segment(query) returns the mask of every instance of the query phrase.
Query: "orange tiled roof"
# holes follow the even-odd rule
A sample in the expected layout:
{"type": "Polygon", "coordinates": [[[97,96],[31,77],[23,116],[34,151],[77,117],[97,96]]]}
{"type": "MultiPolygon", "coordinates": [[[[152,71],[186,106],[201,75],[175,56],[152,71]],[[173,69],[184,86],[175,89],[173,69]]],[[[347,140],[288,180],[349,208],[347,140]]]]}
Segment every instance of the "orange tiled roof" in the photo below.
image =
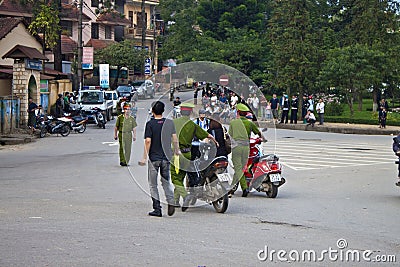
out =
{"type": "Polygon", "coordinates": [[[87,42],[86,46],[93,47],[94,49],[95,50],[102,49],[112,44],[118,43],[116,41],[112,40],[105,40],[95,39],[91,39],[87,42]]]}
{"type": "Polygon", "coordinates": [[[18,24],[22,22],[23,23],[26,25],[26,24],[23,18],[22,17],[18,18],[17,17],[13,18],[8,17],[6,18],[0,18],[0,40],[2,39],[10,32],[16,27],[18,26],[18,24]]]}
{"type": "Polygon", "coordinates": [[[127,26],[131,24],[131,22],[123,16],[121,18],[121,14],[117,12],[112,12],[108,13],[104,13],[99,16],[96,21],[102,23],[102,24],[115,25],[127,26]]]}

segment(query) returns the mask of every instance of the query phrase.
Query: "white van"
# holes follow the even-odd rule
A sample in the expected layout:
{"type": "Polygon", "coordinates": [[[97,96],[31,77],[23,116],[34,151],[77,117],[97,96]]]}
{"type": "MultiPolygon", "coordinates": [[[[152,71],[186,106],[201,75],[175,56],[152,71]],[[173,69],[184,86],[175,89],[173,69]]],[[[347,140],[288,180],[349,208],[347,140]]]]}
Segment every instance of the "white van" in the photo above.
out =
{"type": "Polygon", "coordinates": [[[106,95],[106,99],[108,100],[112,100],[113,105],[112,106],[112,114],[115,115],[117,114],[117,104],[119,100],[118,94],[117,91],[113,90],[115,91],[105,91],[106,95]]]}

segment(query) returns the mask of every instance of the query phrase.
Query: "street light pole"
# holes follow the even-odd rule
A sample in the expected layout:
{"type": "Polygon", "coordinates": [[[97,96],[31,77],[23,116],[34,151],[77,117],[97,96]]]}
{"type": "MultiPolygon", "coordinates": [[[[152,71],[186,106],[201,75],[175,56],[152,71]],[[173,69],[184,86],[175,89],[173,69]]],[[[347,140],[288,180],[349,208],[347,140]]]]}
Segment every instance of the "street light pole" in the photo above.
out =
{"type": "Polygon", "coordinates": [[[77,70],[79,86],[78,85],[78,90],[81,90],[83,85],[83,81],[82,64],[83,51],[82,40],[82,20],[83,4],[83,0],[79,0],[79,4],[78,21],[78,49],[77,70]]]}

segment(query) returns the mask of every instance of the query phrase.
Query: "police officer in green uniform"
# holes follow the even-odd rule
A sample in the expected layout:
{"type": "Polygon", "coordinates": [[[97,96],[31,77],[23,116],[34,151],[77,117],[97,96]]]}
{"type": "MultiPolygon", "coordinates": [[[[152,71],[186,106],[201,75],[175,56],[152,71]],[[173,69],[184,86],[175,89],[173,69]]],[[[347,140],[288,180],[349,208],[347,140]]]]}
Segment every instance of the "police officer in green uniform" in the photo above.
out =
{"type": "MultiPolygon", "coordinates": [[[[184,103],[180,105],[182,117],[174,119],[174,123],[179,143],[181,154],[172,160],[170,167],[171,177],[173,183],[175,187],[174,192],[174,200],[177,207],[179,207],[180,196],[184,198],[184,203],[188,203],[187,198],[188,194],[185,189],[183,182],[186,175],[188,172],[189,183],[190,187],[197,185],[196,175],[191,175],[192,173],[187,171],[192,170],[191,157],[191,144],[194,137],[196,137],[201,140],[208,138],[218,145],[214,137],[208,133],[190,119],[190,115],[194,107],[194,105],[190,103],[184,103]]],[[[183,205],[182,210],[183,211],[187,210],[187,205],[183,205]]]]}
{"type": "MultiPolygon", "coordinates": [[[[234,185],[239,182],[243,192],[242,197],[247,197],[249,192],[246,180],[242,169],[247,163],[250,150],[249,144],[251,133],[258,134],[261,138],[265,139],[258,128],[255,123],[247,119],[246,114],[251,110],[244,104],[241,103],[236,105],[237,113],[237,118],[231,121],[229,128],[229,134],[233,140],[232,160],[234,167],[234,175],[232,185],[234,185]]],[[[233,194],[235,189],[230,191],[230,194],[233,194]]]]}
{"type": "Polygon", "coordinates": [[[127,166],[130,160],[132,141],[136,141],[136,130],[137,124],[135,118],[131,116],[131,107],[129,103],[125,103],[123,107],[124,111],[124,114],[118,115],[116,123],[114,130],[114,139],[119,141],[119,150],[120,166],[127,166]]]}

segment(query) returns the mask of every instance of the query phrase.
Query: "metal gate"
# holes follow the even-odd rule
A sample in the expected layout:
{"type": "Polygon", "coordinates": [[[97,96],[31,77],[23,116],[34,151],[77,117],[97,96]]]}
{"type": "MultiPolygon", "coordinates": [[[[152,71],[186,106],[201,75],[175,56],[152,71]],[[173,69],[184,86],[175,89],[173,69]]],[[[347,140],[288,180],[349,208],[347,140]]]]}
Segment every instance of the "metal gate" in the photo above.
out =
{"type": "Polygon", "coordinates": [[[18,128],[20,119],[20,100],[18,99],[11,99],[11,97],[0,97],[0,130],[1,134],[10,133],[13,129],[18,128]]]}

